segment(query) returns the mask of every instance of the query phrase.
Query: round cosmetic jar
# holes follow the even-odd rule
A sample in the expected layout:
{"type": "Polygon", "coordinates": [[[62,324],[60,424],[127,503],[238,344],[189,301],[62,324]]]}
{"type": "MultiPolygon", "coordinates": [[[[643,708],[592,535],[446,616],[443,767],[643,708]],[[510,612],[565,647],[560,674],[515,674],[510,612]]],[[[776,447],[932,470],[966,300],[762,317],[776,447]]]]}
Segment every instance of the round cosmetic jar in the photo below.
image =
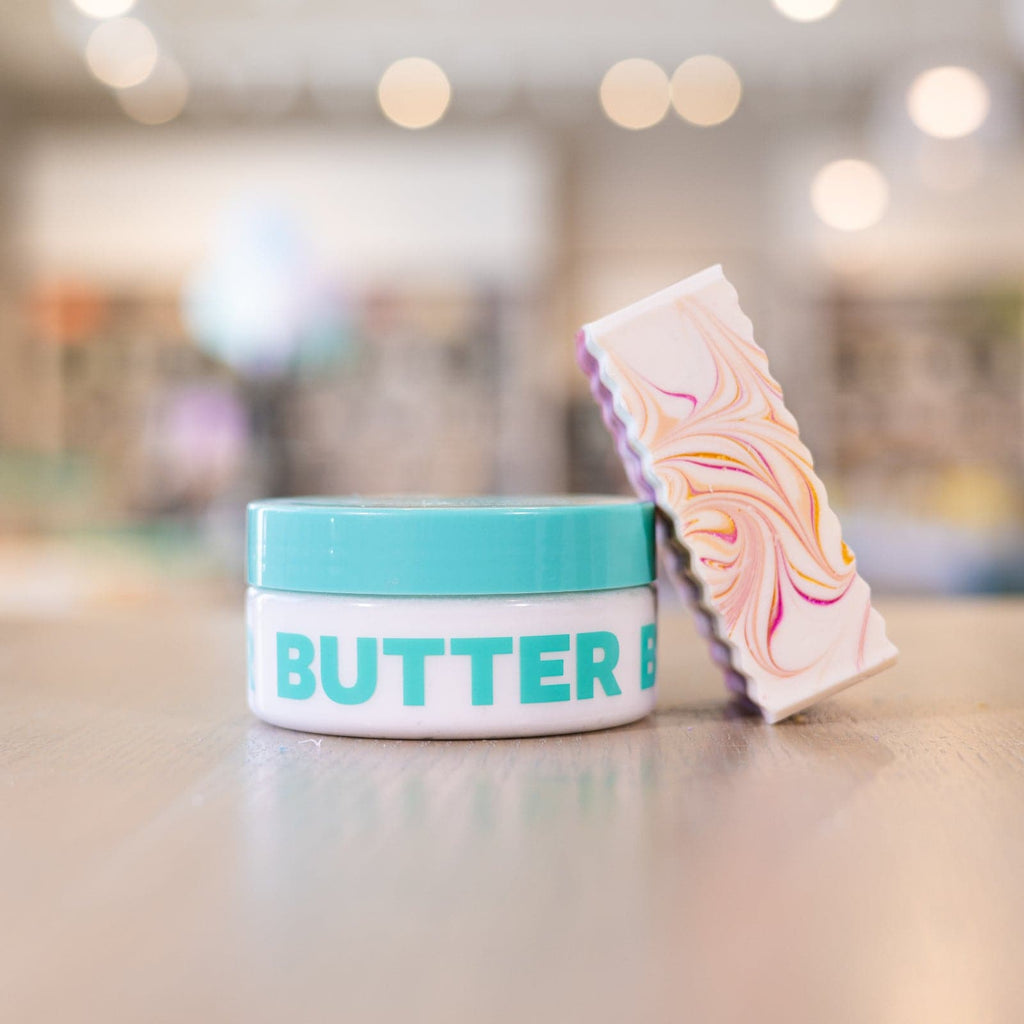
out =
{"type": "Polygon", "coordinates": [[[656,608],[653,504],[614,497],[421,499],[306,498],[258,501],[248,507],[248,699],[252,711],[267,723],[310,732],[370,737],[471,738],[552,734],[599,729],[638,720],[654,709],[656,656],[656,608]]]}

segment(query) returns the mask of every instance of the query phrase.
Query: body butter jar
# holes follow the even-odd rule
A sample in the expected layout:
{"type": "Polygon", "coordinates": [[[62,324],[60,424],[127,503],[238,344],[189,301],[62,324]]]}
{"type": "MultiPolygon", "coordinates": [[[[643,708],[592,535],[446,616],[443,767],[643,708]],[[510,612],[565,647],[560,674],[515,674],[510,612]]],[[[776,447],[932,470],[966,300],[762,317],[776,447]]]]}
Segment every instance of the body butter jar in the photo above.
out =
{"type": "Polygon", "coordinates": [[[248,697],[251,710],[264,721],[292,729],[351,736],[459,738],[542,735],[598,729],[638,720],[653,710],[656,660],[656,608],[653,504],[628,499],[590,497],[523,499],[288,499],[254,502],[248,508],[248,697]]]}

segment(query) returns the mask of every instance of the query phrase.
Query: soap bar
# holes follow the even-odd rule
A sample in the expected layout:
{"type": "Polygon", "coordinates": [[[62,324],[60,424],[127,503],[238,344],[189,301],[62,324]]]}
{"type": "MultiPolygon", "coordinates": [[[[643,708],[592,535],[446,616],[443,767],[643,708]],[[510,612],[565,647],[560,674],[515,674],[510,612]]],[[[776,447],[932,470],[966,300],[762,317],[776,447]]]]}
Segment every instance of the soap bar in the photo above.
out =
{"type": "Polygon", "coordinates": [[[717,265],[589,325],[578,333],[577,352],[636,491],[654,500],[663,517],[671,574],[677,577],[699,613],[699,623],[725,673],[727,685],[757,705],[768,722],[776,722],[894,663],[897,654],[847,546],[809,453],[739,303],[736,291],[717,265]]]}

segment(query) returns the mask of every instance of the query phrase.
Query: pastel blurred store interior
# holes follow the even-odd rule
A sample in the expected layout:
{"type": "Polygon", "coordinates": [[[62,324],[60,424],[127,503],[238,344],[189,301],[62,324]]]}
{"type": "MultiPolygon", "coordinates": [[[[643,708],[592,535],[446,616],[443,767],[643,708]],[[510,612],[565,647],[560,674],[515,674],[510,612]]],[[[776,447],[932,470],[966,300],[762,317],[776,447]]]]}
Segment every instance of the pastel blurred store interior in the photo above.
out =
{"type": "Polygon", "coordinates": [[[635,0],[631,3],[387,0],[358,4],[312,0],[7,0],[0,8],[0,615],[57,614],[84,607],[236,596],[241,583],[245,501],[269,495],[402,492],[463,494],[627,491],[626,482],[571,352],[575,327],[713,263],[723,263],[783,386],[866,576],[879,592],[1004,592],[1024,589],[1024,0],[635,0]]]}

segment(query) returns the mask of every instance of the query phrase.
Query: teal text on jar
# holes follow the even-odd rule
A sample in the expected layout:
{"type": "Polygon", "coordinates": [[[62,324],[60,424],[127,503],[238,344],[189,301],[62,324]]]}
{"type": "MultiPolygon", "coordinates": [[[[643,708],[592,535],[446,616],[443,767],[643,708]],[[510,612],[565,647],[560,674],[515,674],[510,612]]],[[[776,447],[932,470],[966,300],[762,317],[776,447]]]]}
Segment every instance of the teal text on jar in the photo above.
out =
{"type": "MultiPolygon", "coordinates": [[[[336,636],[321,636],[316,640],[302,633],[277,632],[277,696],[297,701],[313,698],[318,686],[329,699],[339,705],[358,705],[371,700],[377,691],[379,657],[401,658],[402,701],[405,706],[424,706],[428,699],[429,666],[432,659],[461,659],[465,664],[466,693],[471,705],[485,706],[494,704],[494,664],[496,658],[518,658],[518,697],[520,704],[540,704],[592,699],[598,692],[612,698],[623,693],[616,673],[620,658],[620,638],[610,630],[541,635],[434,638],[385,638],[361,637],[354,639],[355,671],[345,674],[341,664],[342,641],[336,636]]],[[[641,690],[653,687],[656,673],[656,623],[640,627],[639,685],[641,690]]]]}

